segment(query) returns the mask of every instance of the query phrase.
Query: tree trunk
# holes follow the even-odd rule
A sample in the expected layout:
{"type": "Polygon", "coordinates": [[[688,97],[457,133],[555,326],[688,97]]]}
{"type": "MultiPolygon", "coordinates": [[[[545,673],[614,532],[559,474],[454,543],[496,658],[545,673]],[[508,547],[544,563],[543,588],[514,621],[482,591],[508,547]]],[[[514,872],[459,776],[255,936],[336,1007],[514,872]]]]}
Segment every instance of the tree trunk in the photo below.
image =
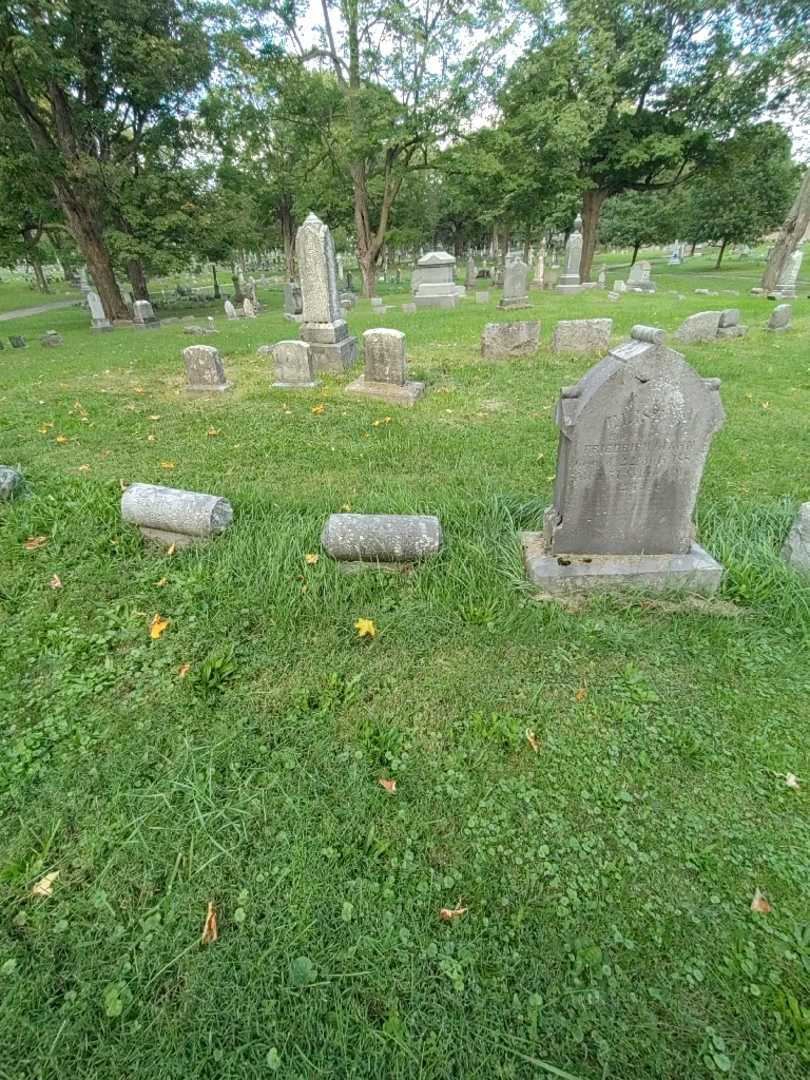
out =
{"type": "Polygon", "coordinates": [[[762,276],[761,286],[766,294],[772,292],[776,287],[789,259],[801,242],[810,224],[810,167],[804,175],[801,186],[788,215],[782,227],[762,276]]]}
{"type": "Polygon", "coordinates": [[[128,259],[126,264],[127,276],[133,291],[134,300],[150,300],[146,278],[142,262],[139,257],[133,257],[128,259]]]}
{"type": "Polygon", "coordinates": [[[697,244],[697,240],[693,240],[691,243],[690,256],[694,257],[697,244]]]}
{"type": "Polygon", "coordinates": [[[214,298],[218,300],[221,299],[221,294],[216,269],[216,265],[212,262],[211,269],[213,282],[214,294],[214,298]]]}
{"type": "Polygon", "coordinates": [[[42,231],[41,225],[38,229],[26,227],[21,230],[26,251],[26,257],[32,268],[38,291],[45,294],[50,292],[43,269],[37,246],[41,237],[42,231]]]}
{"type": "Polygon", "coordinates": [[[357,235],[357,257],[363,279],[363,297],[370,298],[374,296],[377,274],[377,262],[383,241],[373,233],[370,223],[365,169],[363,165],[353,166],[355,223],[357,235]]]}
{"type": "Polygon", "coordinates": [[[725,239],[723,239],[715,266],[715,269],[719,269],[721,265],[722,260],[728,241],[725,239]]]}
{"type": "Polygon", "coordinates": [[[631,266],[635,264],[637,259],[641,244],[641,240],[637,240],[634,245],[632,257],[631,262],[631,266]]]}
{"type": "Polygon", "coordinates": [[[287,275],[287,280],[294,280],[296,272],[295,247],[295,230],[290,199],[285,195],[282,199],[279,206],[279,216],[284,252],[287,275]]]}
{"type": "Polygon", "coordinates": [[[584,282],[590,279],[592,264],[596,245],[598,225],[602,207],[608,196],[609,192],[601,189],[585,191],[583,198],[582,219],[582,253],[580,265],[580,280],[584,282]]]}
{"type": "Polygon", "coordinates": [[[67,186],[63,181],[56,179],[55,186],[57,198],[66,218],[69,229],[85,261],[107,317],[111,320],[129,318],[129,311],[119,289],[113,268],[111,256],[103,238],[102,228],[99,220],[67,186]]]}

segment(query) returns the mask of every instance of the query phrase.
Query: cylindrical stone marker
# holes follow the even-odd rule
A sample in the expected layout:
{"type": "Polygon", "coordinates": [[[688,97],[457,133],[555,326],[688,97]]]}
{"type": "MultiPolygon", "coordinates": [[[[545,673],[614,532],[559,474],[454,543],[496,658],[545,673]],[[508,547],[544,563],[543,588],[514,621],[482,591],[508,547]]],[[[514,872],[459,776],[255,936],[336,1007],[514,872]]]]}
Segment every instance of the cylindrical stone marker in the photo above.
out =
{"type": "Polygon", "coordinates": [[[630,334],[631,338],[635,340],[653,344],[664,344],[666,335],[663,329],[636,323],[631,329],[630,334]]]}
{"type": "Polygon", "coordinates": [[[443,535],[439,520],[436,516],[417,515],[353,514],[352,513],[332,514],[326,521],[321,536],[321,544],[333,559],[344,561],[355,560],[400,563],[421,561],[438,553],[442,545],[443,535]]]}
{"type": "Polygon", "coordinates": [[[121,511],[123,520],[144,528],[199,537],[209,537],[222,532],[230,525],[234,514],[231,505],[226,499],[212,495],[153,485],[136,483],[127,488],[121,498],[121,511]]]}

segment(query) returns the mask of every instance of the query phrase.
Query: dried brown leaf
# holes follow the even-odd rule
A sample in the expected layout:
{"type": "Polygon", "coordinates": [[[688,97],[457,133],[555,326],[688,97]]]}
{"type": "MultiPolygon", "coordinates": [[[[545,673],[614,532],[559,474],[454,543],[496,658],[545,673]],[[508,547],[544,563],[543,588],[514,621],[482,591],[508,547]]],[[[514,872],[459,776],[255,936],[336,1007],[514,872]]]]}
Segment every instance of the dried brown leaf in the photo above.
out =
{"type": "Polygon", "coordinates": [[[201,945],[207,945],[212,944],[218,940],[217,914],[213,903],[209,901],[205,920],[201,937],[201,945]]]}

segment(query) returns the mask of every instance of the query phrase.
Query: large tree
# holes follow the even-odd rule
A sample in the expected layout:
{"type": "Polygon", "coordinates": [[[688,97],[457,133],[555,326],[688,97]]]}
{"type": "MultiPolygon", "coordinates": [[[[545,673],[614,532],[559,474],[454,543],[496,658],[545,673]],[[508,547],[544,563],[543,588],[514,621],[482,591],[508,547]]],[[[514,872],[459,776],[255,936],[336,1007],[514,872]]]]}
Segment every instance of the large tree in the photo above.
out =
{"type": "MultiPolygon", "coordinates": [[[[600,213],[606,199],[625,191],[649,191],[670,189],[712,163],[716,145],[761,112],[773,98],[783,66],[801,45],[791,26],[785,31],[773,6],[759,3],[759,17],[770,29],[753,39],[742,11],[743,0],[663,0],[653,5],[644,0],[563,0],[551,18],[544,7],[535,18],[535,30],[530,47],[510,75],[501,101],[507,124],[522,125],[532,143],[539,148],[538,166],[546,168],[549,152],[575,158],[574,170],[582,201],[583,227],[582,276],[589,277],[600,213]]],[[[527,12],[536,12],[536,3],[526,0],[527,12]]]]}
{"type": "Polygon", "coordinates": [[[121,227],[121,207],[110,197],[109,172],[124,168],[135,174],[135,163],[148,132],[161,117],[183,109],[188,96],[209,72],[208,43],[195,0],[74,0],[44,5],[34,0],[19,0],[0,9],[0,112],[17,114],[25,128],[43,174],[47,176],[68,227],[86,262],[109,318],[126,317],[127,310],[116,283],[111,252],[105,238],[105,227],[121,227]]]}
{"type": "MultiPolygon", "coordinates": [[[[307,98],[298,95],[297,122],[318,123],[321,144],[336,170],[351,183],[356,248],[366,295],[373,294],[378,262],[392,221],[392,212],[407,173],[426,166],[438,143],[456,131],[482,91],[481,70],[501,41],[493,31],[501,17],[498,5],[461,0],[396,0],[390,4],[372,0],[322,0],[320,20],[312,26],[313,9],[280,0],[272,5],[289,54],[305,65],[315,64],[329,71],[335,106],[328,114],[312,112],[307,98]]],[[[279,63],[277,53],[267,51],[267,63],[279,63]]],[[[295,95],[287,93],[288,106],[295,104],[295,95]]]]}

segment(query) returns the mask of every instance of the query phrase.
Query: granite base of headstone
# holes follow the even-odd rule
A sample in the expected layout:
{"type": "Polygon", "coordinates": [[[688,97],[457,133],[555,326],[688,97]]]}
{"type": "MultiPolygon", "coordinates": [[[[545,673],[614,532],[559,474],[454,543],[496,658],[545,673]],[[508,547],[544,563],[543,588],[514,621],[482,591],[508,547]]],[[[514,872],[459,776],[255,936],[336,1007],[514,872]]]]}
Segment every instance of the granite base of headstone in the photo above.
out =
{"type": "Polygon", "coordinates": [[[457,306],[458,296],[455,285],[451,283],[432,283],[426,282],[419,285],[413,295],[413,301],[418,308],[442,308],[451,309],[457,306]]]}
{"type": "Polygon", "coordinates": [[[259,350],[260,354],[267,351],[272,358],[274,374],[273,388],[302,389],[314,388],[322,384],[314,376],[310,345],[304,341],[289,340],[279,342],[272,346],[266,346],[259,350]]]}
{"type": "Polygon", "coordinates": [[[686,362],[682,355],[660,343],[661,330],[642,326],[633,330],[641,336],[613,349],[576,384],[563,389],[555,415],[560,432],[554,500],[544,515],[544,532],[520,535],[529,582],[548,595],[620,589],[684,590],[710,595],[719,588],[724,568],[695,542],[693,512],[711,438],[725,420],[717,379],[703,379],[686,362]]]}
{"type": "Polygon", "coordinates": [[[687,318],[674,335],[678,341],[688,344],[706,342],[716,339],[720,325],[721,311],[707,311],[693,314],[687,318]]]}
{"type": "Polygon", "coordinates": [[[407,368],[405,350],[405,334],[393,329],[380,328],[368,330],[363,334],[364,372],[358,379],[346,386],[346,392],[385,401],[390,404],[411,406],[425,394],[425,383],[407,380],[407,368]]]}
{"type": "Polygon", "coordinates": [[[145,539],[167,546],[185,547],[202,540],[208,540],[225,531],[232,522],[233,514],[231,505],[226,499],[212,495],[154,485],[137,483],[129,486],[122,495],[121,512],[123,520],[137,526],[145,539]]]}
{"type": "Polygon", "coordinates": [[[15,497],[20,491],[23,485],[23,477],[21,473],[11,467],[5,466],[0,466],[0,502],[4,501],[8,501],[15,497]]]}
{"type": "Polygon", "coordinates": [[[774,309],[770,317],[765,329],[772,332],[783,332],[790,329],[790,321],[793,307],[789,304],[779,304],[774,309]]]}
{"type": "Polygon", "coordinates": [[[782,549],[782,555],[789,565],[802,572],[810,574],[810,502],[806,502],[800,505],[798,514],[787,536],[782,549]]]}
{"type": "Polygon", "coordinates": [[[185,390],[190,393],[205,393],[229,391],[233,384],[226,379],[222,362],[219,352],[215,347],[204,345],[193,345],[184,349],[183,354],[188,380],[185,390]]]}
{"type": "Polygon", "coordinates": [[[607,318],[600,319],[562,320],[556,324],[552,341],[552,350],[557,353],[586,353],[606,350],[609,346],[614,320],[607,318]]]}
{"type": "Polygon", "coordinates": [[[534,355],[539,348],[540,322],[535,320],[502,323],[490,323],[485,325],[481,338],[481,354],[485,359],[501,360],[534,355]]]}
{"type": "Polygon", "coordinates": [[[423,515],[402,515],[341,513],[331,515],[327,520],[321,533],[321,545],[332,558],[339,562],[342,570],[353,572],[374,569],[393,571],[405,571],[437,555],[441,549],[444,540],[438,517],[423,515]]]}

